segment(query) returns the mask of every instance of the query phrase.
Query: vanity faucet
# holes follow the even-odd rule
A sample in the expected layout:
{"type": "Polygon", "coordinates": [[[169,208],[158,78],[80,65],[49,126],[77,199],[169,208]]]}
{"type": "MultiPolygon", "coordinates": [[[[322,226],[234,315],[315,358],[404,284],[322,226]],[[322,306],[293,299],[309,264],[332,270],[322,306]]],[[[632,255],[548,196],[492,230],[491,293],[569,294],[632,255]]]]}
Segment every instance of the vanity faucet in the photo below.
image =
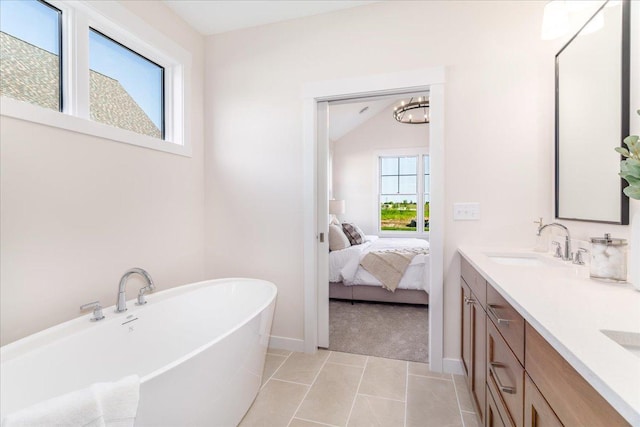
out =
{"type": "Polygon", "coordinates": [[[562,259],[566,261],[571,260],[572,258],[571,244],[571,240],[569,231],[567,227],[561,224],[557,223],[552,223],[544,225],[540,225],[537,231],[537,235],[540,236],[542,231],[546,228],[553,226],[557,227],[561,229],[565,232],[565,241],[564,250],[562,254],[562,259]]]}
{"type": "Polygon", "coordinates": [[[131,268],[130,270],[126,271],[120,280],[116,308],[115,312],[123,312],[127,310],[126,303],[126,297],[125,290],[127,281],[130,275],[134,274],[138,274],[143,277],[147,284],[147,285],[139,290],[138,301],[141,304],[145,303],[144,298],[144,293],[155,290],[155,286],[151,277],[144,269],[138,268],[131,268]]]}

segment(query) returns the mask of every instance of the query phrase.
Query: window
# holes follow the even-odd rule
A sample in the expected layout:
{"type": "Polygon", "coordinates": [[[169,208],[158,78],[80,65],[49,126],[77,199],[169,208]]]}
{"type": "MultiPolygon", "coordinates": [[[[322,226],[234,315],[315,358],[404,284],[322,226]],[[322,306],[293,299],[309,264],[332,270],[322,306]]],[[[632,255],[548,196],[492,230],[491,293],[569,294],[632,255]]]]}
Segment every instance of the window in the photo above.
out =
{"type": "Polygon", "coordinates": [[[164,68],[95,30],[90,28],[89,39],[90,63],[90,118],[96,121],[160,139],[164,139],[164,68]]]}
{"type": "Polygon", "coordinates": [[[27,102],[58,111],[62,111],[62,73],[61,48],[62,38],[61,11],[42,1],[31,0],[21,1],[0,1],[0,68],[0,95],[27,102]]]}
{"type": "Polygon", "coordinates": [[[107,139],[187,156],[191,156],[191,147],[185,132],[190,100],[188,91],[191,73],[191,54],[176,43],[117,2],[82,2],[67,0],[0,0],[0,44],[2,57],[0,75],[0,99],[3,115],[107,139]],[[118,23],[126,23],[126,29],[118,23]]]}
{"type": "Polygon", "coordinates": [[[379,230],[383,232],[423,232],[429,230],[429,156],[422,154],[414,155],[392,156],[378,156],[379,170],[379,230]],[[418,178],[422,176],[422,181],[418,178]]]}
{"type": "Polygon", "coordinates": [[[430,208],[429,210],[430,198],[430,159],[428,155],[423,155],[423,168],[424,174],[423,197],[424,208],[423,212],[424,222],[424,231],[429,231],[429,216],[430,208]]]}

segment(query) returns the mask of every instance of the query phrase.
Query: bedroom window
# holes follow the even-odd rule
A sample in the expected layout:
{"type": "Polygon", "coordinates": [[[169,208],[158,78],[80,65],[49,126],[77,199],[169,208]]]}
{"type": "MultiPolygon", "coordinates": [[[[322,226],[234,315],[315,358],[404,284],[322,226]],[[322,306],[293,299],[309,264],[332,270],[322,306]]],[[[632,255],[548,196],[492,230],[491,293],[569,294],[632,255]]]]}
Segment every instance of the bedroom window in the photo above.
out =
{"type": "Polygon", "coordinates": [[[429,210],[429,156],[421,154],[416,155],[378,156],[379,183],[379,228],[379,232],[421,233],[429,230],[428,214],[429,210]]]}

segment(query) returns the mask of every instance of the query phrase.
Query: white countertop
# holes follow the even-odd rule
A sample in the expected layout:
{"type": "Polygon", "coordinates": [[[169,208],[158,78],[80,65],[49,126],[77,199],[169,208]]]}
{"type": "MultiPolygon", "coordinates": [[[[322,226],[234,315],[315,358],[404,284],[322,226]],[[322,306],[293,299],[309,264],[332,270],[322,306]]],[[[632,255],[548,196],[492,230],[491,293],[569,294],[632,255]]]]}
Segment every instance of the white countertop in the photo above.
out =
{"type": "MultiPolygon", "coordinates": [[[[589,279],[588,267],[579,267],[554,259],[547,254],[540,254],[551,266],[531,266],[501,265],[492,260],[487,254],[520,252],[512,249],[467,247],[463,246],[458,250],[524,318],[530,324],[633,426],[640,426],[640,357],[636,356],[603,334],[600,330],[613,330],[640,333],[640,292],[634,290],[631,284],[616,284],[589,279]]],[[[530,250],[522,252],[534,254],[530,250]]]]}

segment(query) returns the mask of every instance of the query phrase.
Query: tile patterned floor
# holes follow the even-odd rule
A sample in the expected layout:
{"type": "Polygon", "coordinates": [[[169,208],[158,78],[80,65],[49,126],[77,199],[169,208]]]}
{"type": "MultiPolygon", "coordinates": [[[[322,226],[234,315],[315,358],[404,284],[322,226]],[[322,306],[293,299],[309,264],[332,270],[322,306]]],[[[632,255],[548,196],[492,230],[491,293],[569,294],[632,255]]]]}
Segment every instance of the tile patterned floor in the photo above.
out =
{"type": "Polygon", "coordinates": [[[269,349],[265,364],[262,387],[254,403],[240,424],[241,427],[257,426],[268,427],[320,427],[324,426],[345,427],[375,427],[479,427],[478,421],[462,376],[430,372],[428,364],[320,350],[314,355],[269,349]]]}

